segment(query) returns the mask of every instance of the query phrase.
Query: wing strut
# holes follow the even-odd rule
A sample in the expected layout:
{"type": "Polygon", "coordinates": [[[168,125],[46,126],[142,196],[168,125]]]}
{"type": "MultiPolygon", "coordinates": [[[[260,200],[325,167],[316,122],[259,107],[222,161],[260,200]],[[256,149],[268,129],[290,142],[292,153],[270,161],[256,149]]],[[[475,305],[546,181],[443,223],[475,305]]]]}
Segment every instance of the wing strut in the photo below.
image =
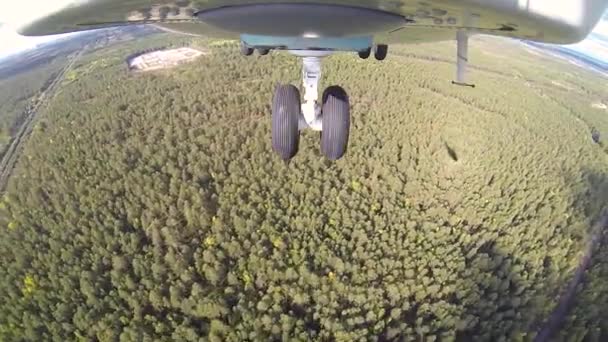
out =
{"type": "Polygon", "coordinates": [[[456,67],[457,65],[456,79],[452,84],[464,86],[475,87],[475,85],[473,84],[466,83],[466,71],[468,63],[468,33],[463,29],[457,31],[456,39],[457,41],[457,60],[456,67]]]}

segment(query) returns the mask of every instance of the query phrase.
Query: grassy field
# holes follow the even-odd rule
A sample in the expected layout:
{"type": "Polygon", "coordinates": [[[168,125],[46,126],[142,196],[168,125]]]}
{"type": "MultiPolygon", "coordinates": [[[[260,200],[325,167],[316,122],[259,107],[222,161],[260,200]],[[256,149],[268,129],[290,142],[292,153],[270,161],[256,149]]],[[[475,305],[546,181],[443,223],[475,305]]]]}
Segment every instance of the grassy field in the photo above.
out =
{"type": "MultiPolygon", "coordinates": [[[[514,42],[483,37],[472,39],[470,80],[476,88],[453,86],[455,43],[392,46],[387,61],[361,60],[350,54],[326,58],[322,87],[341,84],[350,95],[352,119],[349,152],[335,164],[320,156],[318,132],[303,132],[298,155],[287,165],[272,153],[270,142],[270,102],[276,82],[300,84],[300,65],[297,57],[274,52],[264,57],[240,57],[236,44],[162,34],[86,54],[69,74],[56,97],[41,115],[1,202],[0,283],[0,340],[97,340],[101,341],[182,340],[403,340],[407,341],[532,340],[550,315],[583,256],[592,228],[608,198],[608,146],[592,142],[592,128],[608,136],[608,111],[591,105],[607,99],[606,80],[575,66],[543,56],[514,42]],[[171,70],[129,74],[123,57],[143,49],[186,43],[210,52],[194,62],[171,70]]],[[[585,281],[579,286],[576,304],[556,338],[566,341],[606,339],[608,328],[606,251],[602,244],[585,281]]]]}

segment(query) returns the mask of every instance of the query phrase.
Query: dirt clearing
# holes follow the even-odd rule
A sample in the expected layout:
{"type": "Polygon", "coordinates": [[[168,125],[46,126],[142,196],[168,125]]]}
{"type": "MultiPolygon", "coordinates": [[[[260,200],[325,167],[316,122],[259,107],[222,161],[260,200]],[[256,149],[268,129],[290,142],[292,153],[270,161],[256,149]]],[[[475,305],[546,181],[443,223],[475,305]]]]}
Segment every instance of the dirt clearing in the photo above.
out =
{"type": "Polygon", "coordinates": [[[132,70],[141,71],[149,71],[173,67],[185,63],[190,62],[207,53],[193,48],[185,47],[180,48],[167,50],[160,50],[147,53],[135,57],[128,61],[129,68],[132,70]]]}

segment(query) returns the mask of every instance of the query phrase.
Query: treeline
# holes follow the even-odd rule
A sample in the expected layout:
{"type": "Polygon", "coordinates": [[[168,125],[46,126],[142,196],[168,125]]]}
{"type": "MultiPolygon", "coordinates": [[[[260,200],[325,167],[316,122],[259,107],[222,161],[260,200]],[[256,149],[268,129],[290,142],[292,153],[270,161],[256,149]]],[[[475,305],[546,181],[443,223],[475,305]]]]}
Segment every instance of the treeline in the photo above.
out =
{"type": "MultiPolygon", "coordinates": [[[[36,127],[0,204],[2,233],[0,252],[0,340],[196,341],[200,340],[320,340],[495,341],[532,340],[553,309],[585,246],[589,224],[598,215],[607,166],[604,152],[593,143],[568,104],[568,99],[590,97],[579,89],[561,93],[563,102],[540,95],[541,88],[526,87],[516,73],[527,70],[530,80],[543,80],[546,74],[536,71],[535,59],[510,59],[508,64],[488,58],[486,67],[499,71],[474,73],[475,90],[450,86],[453,65],[393,55],[381,63],[343,55],[325,59],[323,87],[338,83],[346,88],[352,103],[352,135],[347,157],[333,164],[320,156],[318,133],[303,132],[298,156],[287,165],[272,153],[270,142],[270,101],[276,82],[300,83],[300,65],[296,57],[274,52],[264,57],[240,57],[237,45],[209,45],[210,54],[172,70],[133,75],[124,72],[124,56],[148,47],[165,45],[172,36],[163,35],[86,55],[74,70],[80,76],[65,84],[36,127]]],[[[574,316],[562,338],[569,340],[599,337],[607,321],[600,308],[592,314],[574,316]]],[[[393,47],[397,52],[445,54],[454,52],[448,44],[393,47]]],[[[502,46],[482,43],[471,54],[484,62],[484,51],[504,53],[502,46]]],[[[598,270],[591,299],[602,299],[608,291],[598,270]]],[[[593,121],[596,114],[583,110],[579,115],[593,121]]]]}

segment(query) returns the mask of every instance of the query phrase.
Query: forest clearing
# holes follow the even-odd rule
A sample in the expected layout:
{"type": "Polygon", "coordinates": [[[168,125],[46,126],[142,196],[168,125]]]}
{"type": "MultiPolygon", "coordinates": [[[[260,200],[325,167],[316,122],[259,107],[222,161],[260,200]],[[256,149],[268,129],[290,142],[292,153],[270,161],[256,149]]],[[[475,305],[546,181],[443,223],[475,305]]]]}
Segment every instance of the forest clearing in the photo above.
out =
{"type": "Polygon", "coordinates": [[[128,61],[129,66],[132,70],[143,71],[150,71],[173,67],[185,63],[190,62],[207,53],[188,47],[182,47],[180,48],[166,50],[166,49],[148,52],[133,58],[128,61]]]}

